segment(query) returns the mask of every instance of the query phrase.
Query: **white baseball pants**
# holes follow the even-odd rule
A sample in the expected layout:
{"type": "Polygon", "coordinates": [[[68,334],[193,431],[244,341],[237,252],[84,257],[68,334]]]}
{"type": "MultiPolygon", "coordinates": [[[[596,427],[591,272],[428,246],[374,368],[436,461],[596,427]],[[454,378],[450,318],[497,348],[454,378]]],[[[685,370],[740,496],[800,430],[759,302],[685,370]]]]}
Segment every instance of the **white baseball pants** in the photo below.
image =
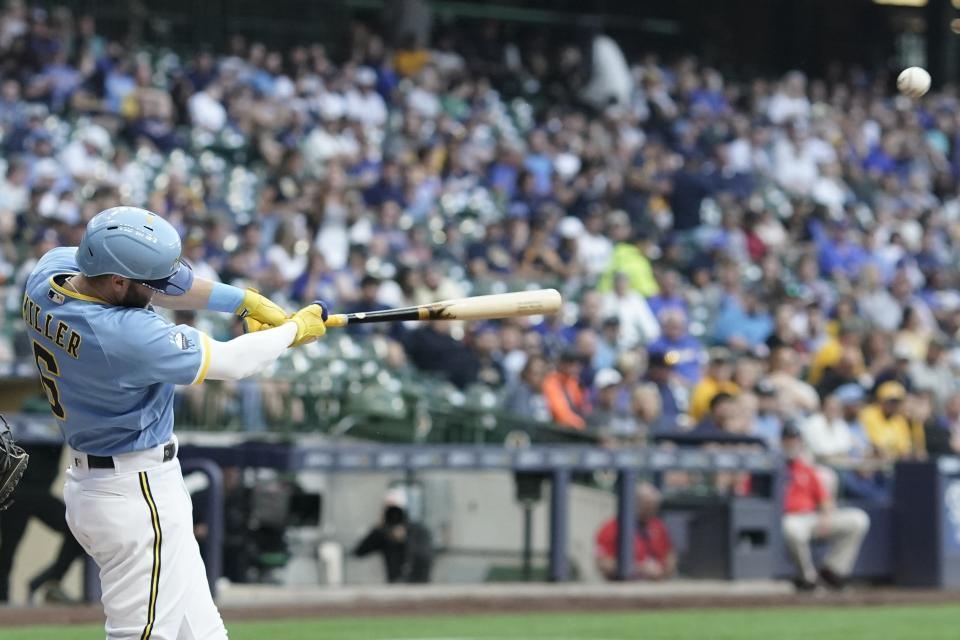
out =
{"type": "Polygon", "coordinates": [[[163,463],[162,446],[150,450],[114,456],[115,469],[88,469],[85,454],[72,451],[64,493],[67,523],[77,539],[99,566],[107,640],[219,640],[227,638],[227,633],[210,593],[204,566],[193,531],[192,505],[177,458],[163,463]]]}

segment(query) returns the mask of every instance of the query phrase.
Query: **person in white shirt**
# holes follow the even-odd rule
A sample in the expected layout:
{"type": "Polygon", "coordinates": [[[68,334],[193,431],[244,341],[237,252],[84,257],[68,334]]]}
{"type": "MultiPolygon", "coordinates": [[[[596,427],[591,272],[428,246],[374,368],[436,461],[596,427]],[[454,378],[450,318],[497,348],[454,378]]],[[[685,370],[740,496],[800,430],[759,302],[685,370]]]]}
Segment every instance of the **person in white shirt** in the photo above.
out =
{"type": "Polygon", "coordinates": [[[598,278],[605,270],[610,261],[613,251],[613,244],[605,233],[603,211],[598,207],[591,209],[584,221],[584,227],[578,240],[578,256],[586,271],[587,277],[593,279],[598,278]]]}
{"type": "Polygon", "coordinates": [[[806,444],[818,462],[828,462],[847,461],[851,460],[861,444],[855,436],[849,424],[844,420],[842,402],[840,397],[834,393],[824,398],[821,412],[813,413],[802,422],[800,427],[806,444]]]}
{"type": "Polygon", "coordinates": [[[277,269],[282,279],[289,284],[303,273],[307,265],[306,245],[301,252],[297,239],[297,234],[288,224],[280,227],[274,243],[267,251],[265,255],[266,261],[277,269]]]}
{"type": "Polygon", "coordinates": [[[806,76],[800,71],[791,71],[786,75],[777,92],[771,97],[767,106],[767,114],[771,122],[778,125],[794,119],[808,120],[810,116],[812,106],[806,95],[806,76]]]}
{"type": "Polygon", "coordinates": [[[772,173],[772,160],[770,148],[770,134],[769,127],[751,123],[746,115],[735,115],[732,120],[736,137],[726,145],[727,149],[728,167],[734,173],[754,173],[766,176],[772,173]]]}
{"type": "Polygon", "coordinates": [[[809,384],[800,378],[801,372],[801,366],[798,353],[792,348],[784,346],[775,349],[771,355],[771,371],[768,378],[776,390],[785,415],[791,418],[807,415],[818,410],[820,403],[819,397],[815,389],[809,384]]]}
{"type": "Polygon", "coordinates": [[[823,399],[823,410],[808,417],[800,426],[803,439],[817,463],[831,466],[817,467],[822,479],[829,479],[831,484],[838,483],[837,490],[851,497],[869,500],[885,500],[889,494],[889,487],[886,477],[863,465],[873,457],[872,445],[858,417],[866,396],[864,389],[858,384],[850,383],[841,386],[823,399]]]}
{"type": "Polygon", "coordinates": [[[110,151],[110,136],[104,128],[98,125],[90,125],[72,142],[66,146],[59,156],[59,160],[73,178],[79,181],[96,180],[103,182],[116,183],[113,168],[104,158],[110,151]]]}
{"type": "Polygon", "coordinates": [[[211,83],[202,91],[196,93],[188,99],[188,109],[191,121],[194,126],[204,129],[212,133],[216,133],[222,130],[227,121],[227,111],[221,102],[222,96],[222,90],[216,83],[211,83]]]}
{"type": "Polygon", "coordinates": [[[438,117],[442,109],[441,103],[438,95],[439,87],[439,80],[436,73],[432,68],[426,67],[420,73],[415,84],[411,87],[407,95],[407,106],[429,121],[438,117]]]}
{"type": "Polygon", "coordinates": [[[797,195],[809,196],[820,177],[819,164],[835,161],[835,154],[831,155],[828,149],[824,149],[822,141],[809,136],[808,125],[795,120],[787,126],[787,135],[776,142],[773,149],[773,164],[774,177],[780,186],[797,195]]]}
{"type": "Polygon", "coordinates": [[[358,69],[355,76],[357,87],[347,92],[346,97],[346,115],[348,119],[369,126],[381,126],[386,122],[388,115],[386,104],[380,94],[375,91],[376,79],[376,73],[368,67],[358,69]]]}
{"type": "Polygon", "coordinates": [[[612,291],[604,295],[602,303],[602,315],[606,317],[615,316],[620,320],[620,347],[628,349],[641,344],[648,344],[660,337],[660,326],[649,306],[646,299],[631,289],[628,277],[621,272],[614,275],[614,286],[612,291]]]}

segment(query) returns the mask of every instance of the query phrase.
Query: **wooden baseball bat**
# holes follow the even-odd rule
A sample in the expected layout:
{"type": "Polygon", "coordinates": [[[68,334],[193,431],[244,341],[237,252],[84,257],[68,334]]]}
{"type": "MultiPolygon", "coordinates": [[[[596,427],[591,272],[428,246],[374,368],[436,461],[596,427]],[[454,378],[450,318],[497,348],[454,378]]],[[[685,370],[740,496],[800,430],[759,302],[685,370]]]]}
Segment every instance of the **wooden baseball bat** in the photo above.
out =
{"type": "Polygon", "coordinates": [[[488,295],[441,301],[419,306],[346,314],[331,314],[325,322],[327,327],[342,327],[349,324],[414,320],[488,320],[531,315],[550,315],[560,310],[562,300],[559,292],[554,289],[542,289],[538,290],[488,295]]]}

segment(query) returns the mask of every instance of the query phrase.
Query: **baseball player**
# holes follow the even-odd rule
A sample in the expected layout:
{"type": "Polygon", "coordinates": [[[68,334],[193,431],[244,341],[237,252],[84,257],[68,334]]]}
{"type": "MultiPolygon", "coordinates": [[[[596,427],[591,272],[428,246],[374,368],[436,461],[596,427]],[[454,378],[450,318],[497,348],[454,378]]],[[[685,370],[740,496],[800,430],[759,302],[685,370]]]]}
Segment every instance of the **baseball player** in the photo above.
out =
{"type": "Polygon", "coordinates": [[[234,380],[254,374],[276,360],[288,347],[301,345],[324,335],[326,312],[320,304],[311,304],[288,318],[283,310],[259,294],[195,277],[188,265],[180,260],[181,240],[171,224],[149,211],[131,207],[112,207],[89,221],[79,247],[59,247],[44,254],[27,280],[22,311],[48,400],[69,448],[70,461],[64,493],[67,522],[74,535],[99,566],[108,639],[202,640],[228,637],[211,595],[193,529],[191,502],[182,479],[173,427],[172,404],[175,384],[198,384],[207,379],[234,380]],[[259,330],[222,343],[189,326],[172,324],[153,311],[151,304],[173,309],[208,309],[232,313],[254,320],[259,330]]]}

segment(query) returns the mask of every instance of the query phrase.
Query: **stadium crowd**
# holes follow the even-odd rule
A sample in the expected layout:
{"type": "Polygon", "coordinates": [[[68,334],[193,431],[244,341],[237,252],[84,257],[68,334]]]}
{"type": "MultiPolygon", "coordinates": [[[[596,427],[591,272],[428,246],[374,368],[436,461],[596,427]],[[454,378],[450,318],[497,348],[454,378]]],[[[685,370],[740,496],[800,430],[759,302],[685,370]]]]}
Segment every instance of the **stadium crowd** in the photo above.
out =
{"type": "MultiPolygon", "coordinates": [[[[871,468],[893,460],[960,451],[958,255],[960,239],[960,111],[953,93],[934,93],[916,101],[892,94],[888,72],[843,71],[815,80],[793,71],[776,80],[727,77],[690,56],[667,61],[650,54],[629,62],[630,90],[600,101],[586,94],[597,49],[534,39],[503,44],[496,22],[464,39],[449,30],[429,47],[408,37],[395,44],[362,24],[354,24],[348,55],[334,58],[320,42],[276,50],[236,35],[225,52],[186,55],[106,39],[90,17],[9,2],[0,18],[0,277],[7,314],[0,335],[0,362],[31,362],[17,319],[21,287],[36,258],[55,245],[76,245],[88,218],[120,202],[160,213],[182,231],[185,255],[200,275],[260,290],[288,308],[319,298],[346,312],[525,288],[558,287],[568,303],[563,314],[551,318],[460,326],[443,323],[357,329],[353,339],[386,341],[391,366],[443,376],[462,390],[480,383],[496,390],[509,411],[594,434],[606,442],[638,442],[677,430],[758,436],[776,449],[784,424],[797,425],[816,458],[840,466],[843,489],[864,497],[885,489],[871,468]]],[[[238,329],[201,316],[205,328],[222,336],[238,329]]]]}

